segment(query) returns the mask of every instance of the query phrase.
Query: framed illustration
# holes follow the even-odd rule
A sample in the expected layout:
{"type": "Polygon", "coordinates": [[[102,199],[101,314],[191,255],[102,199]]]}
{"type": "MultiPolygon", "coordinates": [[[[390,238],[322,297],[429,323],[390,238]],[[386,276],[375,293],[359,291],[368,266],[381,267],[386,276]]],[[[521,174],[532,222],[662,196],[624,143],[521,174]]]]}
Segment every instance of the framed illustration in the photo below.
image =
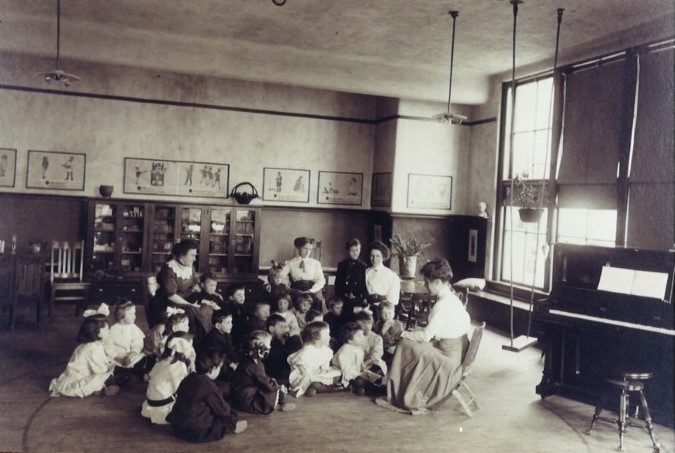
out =
{"type": "Polygon", "coordinates": [[[322,204],[334,204],[361,205],[362,201],[363,179],[363,173],[333,172],[319,171],[317,203],[322,204]]]}
{"type": "Polygon", "coordinates": [[[392,173],[374,173],[372,177],[371,200],[371,206],[387,207],[391,206],[392,188],[393,187],[392,180],[392,173]]]}
{"type": "Polygon", "coordinates": [[[15,187],[16,165],[16,157],[17,153],[16,149],[0,148],[0,187],[15,187]]]}
{"type": "Polygon", "coordinates": [[[229,196],[229,164],[218,163],[132,158],[124,158],[124,193],[187,196],[215,198],[221,198],[229,196]]]}
{"type": "Polygon", "coordinates": [[[57,151],[48,151],[28,150],[28,158],[26,188],[84,191],[86,168],[86,155],[81,153],[73,153],[57,151]]]}
{"type": "Polygon", "coordinates": [[[280,201],[309,203],[310,170],[271,168],[264,167],[263,172],[263,193],[262,197],[264,201],[280,201]]]}
{"type": "Polygon", "coordinates": [[[407,208],[446,209],[451,209],[452,184],[452,176],[429,175],[415,174],[408,174],[408,181],[407,208]]]}

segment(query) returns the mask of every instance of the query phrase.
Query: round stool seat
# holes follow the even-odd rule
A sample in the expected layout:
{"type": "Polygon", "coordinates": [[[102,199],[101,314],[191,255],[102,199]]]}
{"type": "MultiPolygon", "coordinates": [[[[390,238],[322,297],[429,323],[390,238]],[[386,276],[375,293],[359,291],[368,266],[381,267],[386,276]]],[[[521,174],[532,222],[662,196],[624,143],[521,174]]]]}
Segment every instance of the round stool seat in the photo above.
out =
{"type": "Polygon", "coordinates": [[[623,378],[627,380],[647,380],[652,378],[654,373],[650,372],[640,372],[632,371],[630,372],[624,372],[623,374],[623,378]]]}
{"type": "Polygon", "coordinates": [[[644,384],[639,381],[628,381],[612,379],[607,379],[607,382],[616,387],[620,389],[625,390],[630,392],[637,391],[642,391],[644,388],[644,384]]]}

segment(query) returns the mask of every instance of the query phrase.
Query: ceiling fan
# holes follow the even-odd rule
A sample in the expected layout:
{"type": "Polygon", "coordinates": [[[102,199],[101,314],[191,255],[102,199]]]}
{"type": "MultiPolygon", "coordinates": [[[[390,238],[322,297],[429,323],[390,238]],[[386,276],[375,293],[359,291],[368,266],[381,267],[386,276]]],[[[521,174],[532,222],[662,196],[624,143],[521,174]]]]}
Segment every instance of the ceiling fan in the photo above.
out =
{"type": "Polygon", "coordinates": [[[46,82],[56,81],[62,83],[65,87],[69,87],[72,82],[76,82],[80,80],[80,77],[67,73],[59,68],[60,48],[60,0],[57,0],[57,35],[56,58],[55,67],[52,71],[39,73],[37,75],[44,78],[46,82]]]}
{"type": "Polygon", "coordinates": [[[452,84],[454,54],[455,34],[456,19],[459,14],[459,11],[450,10],[448,14],[452,17],[453,21],[451,44],[450,61],[449,89],[448,94],[447,111],[433,116],[433,119],[441,123],[460,124],[468,117],[451,111],[451,106],[452,84]]]}

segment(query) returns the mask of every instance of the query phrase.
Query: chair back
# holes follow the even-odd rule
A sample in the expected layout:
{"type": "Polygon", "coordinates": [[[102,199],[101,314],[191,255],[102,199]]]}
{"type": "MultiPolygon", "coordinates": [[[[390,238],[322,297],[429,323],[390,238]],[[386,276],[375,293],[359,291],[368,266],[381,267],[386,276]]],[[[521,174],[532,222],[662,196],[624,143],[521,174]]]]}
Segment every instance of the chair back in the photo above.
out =
{"type": "Polygon", "coordinates": [[[83,281],[84,244],[84,240],[74,242],[64,241],[53,241],[51,250],[50,273],[50,282],[65,279],[83,281]]]}
{"type": "Polygon", "coordinates": [[[29,256],[27,257],[21,257],[17,258],[17,263],[15,281],[16,296],[22,298],[36,298],[40,300],[42,296],[43,286],[44,258],[40,256],[29,256]]]}
{"type": "Polygon", "coordinates": [[[483,334],[486,324],[484,321],[480,326],[475,327],[468,347],[462,363],[462,379],[466,378],[469,374],[476,356],[483,334]]]}
{"type": "Polygon", "coordinates": [[[432,295],[428,293],[416,293],[412,295],[412,300],[414,307],[414,313],[416,325],[422,326],[426,326],[431,310],[433,306],[437,301],[437,297],[432,295]]]}

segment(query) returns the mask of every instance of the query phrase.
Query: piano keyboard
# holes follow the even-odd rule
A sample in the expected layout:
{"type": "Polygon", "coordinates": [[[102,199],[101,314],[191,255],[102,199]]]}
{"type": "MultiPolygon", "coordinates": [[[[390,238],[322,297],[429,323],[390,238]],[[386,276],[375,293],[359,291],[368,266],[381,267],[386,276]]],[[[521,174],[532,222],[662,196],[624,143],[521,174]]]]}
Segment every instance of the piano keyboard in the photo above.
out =
{"type": "Polygon", "coordinates": [[[624,327],[662,334],[671,336],[675,336],[675,330],[644,325],[598,317],[552,309],[548,312],[553,315],[554,315],[585,320],[599,323],[624,327]]]}

